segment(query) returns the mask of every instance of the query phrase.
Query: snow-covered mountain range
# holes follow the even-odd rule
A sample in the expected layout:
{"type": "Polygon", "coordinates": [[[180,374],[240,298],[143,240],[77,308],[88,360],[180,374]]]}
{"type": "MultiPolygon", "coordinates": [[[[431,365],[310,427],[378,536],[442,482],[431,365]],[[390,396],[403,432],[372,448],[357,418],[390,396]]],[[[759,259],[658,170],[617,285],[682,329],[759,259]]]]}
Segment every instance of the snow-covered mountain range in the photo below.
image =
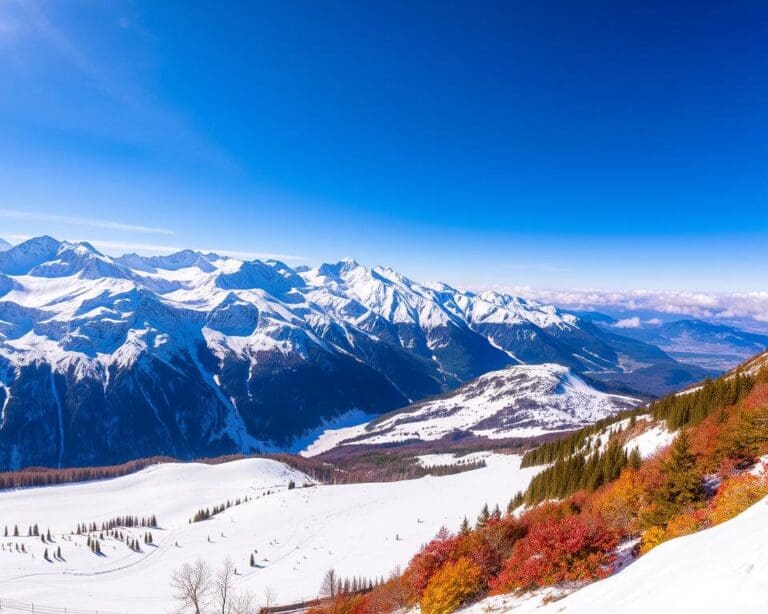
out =
{"type": "Polygon", "coordinates": [[[488,373],[441,397],[413,404],[362,425],[327,431],[306,451],[305,455],[317,455],[339,445],[386,444],[419,441],[433,441],[459,433],[467,433],[492,439],[536,436],[548,433],[578,428],[640,404],[640,399],[606,393],[595,389],[566,367],[555,364],[537,365],[519,365],[488,373]]]}
{"type": "Polygon", "coordinates": [[[34,465],[89,465],[157,454],[187,457],[287,447],[296,436],[353,409],[379,414],[456,387],[484,373],[517,364],[556,363],[592,377],[648,393],[658,393],[702,378],[707,372],[675,361],[657,347],[606,331],[570,313],[497,292],[472,293],[441,284],[419,284],[386,267],[367,268],[351,260],[294,269],[279,261],[244,261],[187,250],[169,256],[145,257],[132,254],[114,258],[101,254],[89,244],[61,242],[44,235],[0,252],[0,469],[34,465]]]}

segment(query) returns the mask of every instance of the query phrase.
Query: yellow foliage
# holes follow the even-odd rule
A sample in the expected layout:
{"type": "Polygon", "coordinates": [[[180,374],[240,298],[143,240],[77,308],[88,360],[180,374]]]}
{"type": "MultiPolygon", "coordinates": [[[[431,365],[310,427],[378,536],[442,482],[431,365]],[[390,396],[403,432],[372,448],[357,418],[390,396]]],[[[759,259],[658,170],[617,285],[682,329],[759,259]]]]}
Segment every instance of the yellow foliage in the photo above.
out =
{"type": "Polygon", "coordinates": [[[768,495],[768,486],[763,478],[747,474],[743,474],[729,479],[722,484],[713,502],[710,517],[713,524],[718,524],[733,518],[764,497],[768,495]]]}
{"type": "Polygon", "coordinates": [[[636,528],[638,511],[645,504],[645,488],[638,471],[626,470],[621,473],[621,477],[603,491],[594,495],[592,507],[594,511],[600,515],[610,527],[624,531],[631,531],[636,528]]]}
{"type": "Polygon", "coordinates": [[[641,546],[640,550],[641,554],[645,554],[667,539],[665,529],[659,526],[652,526],[643,533],[641,541],[641,546]]]}
{"type": "Polygon", "coordinates": [[[672,518],[668,523],[665,534],[665,540],[671,539],[693,533],[705,528],[705,521],[706,511],[702,510],[685,514],[681,514],[672,518]]]}
{"type": "Polygon", "coordinates": [[[467,558],[461,558],[454,562],[448,563],[435,573],[424,592],[420,605],[422,614],[450,614],[483,589],[482,569],[467,558]]]}

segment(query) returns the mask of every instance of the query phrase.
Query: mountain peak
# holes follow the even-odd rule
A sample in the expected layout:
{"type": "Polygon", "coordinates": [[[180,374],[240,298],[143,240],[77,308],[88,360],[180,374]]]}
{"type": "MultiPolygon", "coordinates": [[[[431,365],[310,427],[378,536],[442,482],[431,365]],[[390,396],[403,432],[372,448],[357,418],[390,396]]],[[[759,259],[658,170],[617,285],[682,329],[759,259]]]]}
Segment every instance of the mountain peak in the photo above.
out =
{"type": "Polygon", "coordinates": [[[44,235],[29,239],[0,253],[0,272],[11,275],[22,275],[27,273],[36,266],[45,262],[55,259],[61,243],[50,236],[44,235]]]}

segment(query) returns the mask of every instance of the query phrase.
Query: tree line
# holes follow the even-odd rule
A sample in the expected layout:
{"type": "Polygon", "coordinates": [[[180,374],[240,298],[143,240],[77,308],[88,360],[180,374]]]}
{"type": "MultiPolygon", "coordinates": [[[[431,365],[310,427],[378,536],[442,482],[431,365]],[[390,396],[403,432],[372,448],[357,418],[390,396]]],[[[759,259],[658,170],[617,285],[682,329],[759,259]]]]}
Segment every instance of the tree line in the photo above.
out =
{"type": "Polygon", "coordinates": [[[669,430],[677,430],[683,427],[699,424],[715,410],[725,411],[727,407],[735,405],[748,395],[756,383],[756,378],[750,375],[737,372],[731,376],[715,380],[708,378],[703,385],[693,391],[670,395],[654,402],[650,405],[649,409],[654,418],[658,420],[666,420],[669,430]]]}
{"type": "MultiPolygon", "coordinates": [[[[610,426],[629,418],[629,428],[634,426],[637,416],[644,412],[640,408],[605,418],[553,441],[544,443],[526,452],[523,456],[521,463],[522,468],[552,463],[559,459],[567,457],[583,449],[593,436],[605,431],[610,426]]],[[[620,427],[612,430],[610,434],[621,431],[620,427]]]]}
{"type": "Polygon", "coordinates": [[[642,461],[639,450],[635,447],[629,454],[619,441],[613,437],[603,451],[597,450],[589,455],[579,452],[565,458],[558,458],[553,465],[535,476],[524,493],[517,495],[510,504],[513,509],[522,503],[532,505],[548,499],[561,499],[580,490],[593,491],[603,485],[616,480],[625,468],[638,469],[642,461]]]}

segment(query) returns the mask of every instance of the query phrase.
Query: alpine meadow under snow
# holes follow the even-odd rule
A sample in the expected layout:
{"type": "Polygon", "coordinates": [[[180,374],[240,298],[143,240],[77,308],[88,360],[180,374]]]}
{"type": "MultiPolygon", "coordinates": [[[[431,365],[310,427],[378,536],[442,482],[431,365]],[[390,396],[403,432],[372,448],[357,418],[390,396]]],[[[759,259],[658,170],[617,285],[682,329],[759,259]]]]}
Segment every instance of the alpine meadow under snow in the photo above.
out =
{"type": "Polygon", "coordinates": [[[325,572],[333,567],[340,576],[385,577],[407,563],[413,554],[443,526],[458,526],[464,516],[474,517],[484,504],[505,506],[510,493],[525,487],[538,468],[520,469],[520,456],[488,455],[485,468],[453,475],[387,483],[336,485],[315,485],[312,479],[277,462],[263,459],[248,459],[211,466],[197,463],[156,465],[129,476],[95,482],[0,492],[1,532],[7,526],[9,535],[0,539],[0,598],[44,605],[143,614],[173,611],[177,604],[169,581],[174,570],[199,558],[216,567],[229,555],[237,570],[234,589],[253,593],[256,604],[264,604],[267,588],[274,600],[284,603],[317,597],[325,572]],[[113,517],[155,515],[158,527],[120,528],[118,538],[100,526],[113,517]],[[206,520],[189,523],[198,510],[241,500],[206,520]],[[50,531],[51,541],[43,542],[40,536],[26,534],[36,524],[43,537],[50,531]],[[101,554],[94,554],[87,545],[92,539],[99,540],[101,554]],[[131,538],[140,544],[138,552],[126,544],[131,538]],[[77,528],[83,522],[88,530],[78,535],[77,528]],[[143,540],[148,531],[152,537],[150,545],[143,540]],[[98,530],[89,530],[94,521],[98,530]]]}

